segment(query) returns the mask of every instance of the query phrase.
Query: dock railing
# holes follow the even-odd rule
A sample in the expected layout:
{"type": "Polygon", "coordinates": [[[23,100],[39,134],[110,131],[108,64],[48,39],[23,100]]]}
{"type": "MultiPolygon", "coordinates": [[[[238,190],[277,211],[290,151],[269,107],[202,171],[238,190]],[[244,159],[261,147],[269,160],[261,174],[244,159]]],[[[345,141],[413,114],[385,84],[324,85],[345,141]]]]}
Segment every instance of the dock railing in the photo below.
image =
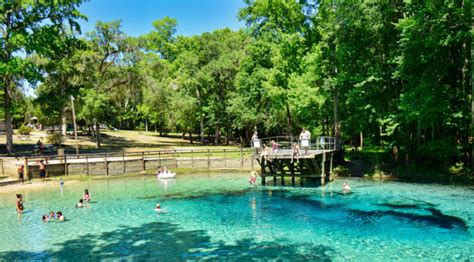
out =
{"type": "Polygon", "coordinates": [[[192,169],[196,168],[212,170],[226,169],[243,170],[251,170],[253,166],[251,157],[254,152],[252,148],[222,148],[216,149],[199,148],[195,149],[167,149],[150,151],[130,152],[112,152],[102,153],[54,155],[1,158],[1,173],[6,174],[15,175],[19,165],[25,165],[25,173],[35,177],[39,174],[39,161],[43,160],[46,165],[46,169],[49,175],[62,175],[75,174],[98,175],[109,175],[140,172],[145,171],[156,170],[160,166],[165,166],[169,168],[188,168],[192,169]]]}
{"type": "Polygon", "coordinates": [[[278,149],[291,149],[294,142],[300,144],[300,148],[307,147],[311,149],[320,150],[337,150],[342,149],[342,145],[341,141],[336,141],[336,137],[326,136],[320,136],[313,138],[306,142],[302,139],[296,136],[275,136],[271,137],[266,137],[259,140],[260,148],[266,145],[269,147],[271,147],[272,140],[273,141],[278,144],[278,149]]]}

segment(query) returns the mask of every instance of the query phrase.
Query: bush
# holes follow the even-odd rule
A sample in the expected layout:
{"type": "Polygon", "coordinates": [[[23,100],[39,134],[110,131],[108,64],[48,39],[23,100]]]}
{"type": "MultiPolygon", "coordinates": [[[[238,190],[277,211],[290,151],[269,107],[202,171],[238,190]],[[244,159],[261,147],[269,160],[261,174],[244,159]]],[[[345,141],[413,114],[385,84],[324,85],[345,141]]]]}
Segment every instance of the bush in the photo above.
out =
{"type": "Polygon", "coordinates": [[[47,136],[47,142],[56,146],[60,146],[65,140],[65,137],[59,132],[53,132],[47,136]]]}
{"type": "Polygon", "coordinates": [[[18,130],[19,134],[24,135],[30,135],[30,133],[31,133],[33,129],[32,128],[28,126],[23,125],[19,127],[18,130]]]}
{"type": "Polygon", "coordinates": [[[417,155],[423,162],[431,164],[446,166],[451,160],[457,156],[456,146],[447,141],[429,141],[420,147],[418,151],[417,150],[417,155]]]}

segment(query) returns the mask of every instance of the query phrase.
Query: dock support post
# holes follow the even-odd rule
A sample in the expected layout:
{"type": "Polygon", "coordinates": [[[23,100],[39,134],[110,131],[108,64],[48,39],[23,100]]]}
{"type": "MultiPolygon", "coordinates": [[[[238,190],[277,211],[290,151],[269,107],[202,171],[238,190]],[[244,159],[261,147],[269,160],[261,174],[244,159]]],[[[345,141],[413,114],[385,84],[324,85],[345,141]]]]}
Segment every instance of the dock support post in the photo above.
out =
{"type": "Polygon", "coordinates": [[[274,176],[273,177],[274,186],[278,185],[277,184],[277,178],[278,177],[274,176]]]}
{"type": "Polygon", "coordinates": [[[240,151],[241,165],[241,172],[243,169],[244,164],[243,155],[243,150],[241,146],[240,151]]]}
{"type": "Polygon", "coordinates": [[[333,153],[331,153],[330,156],[330,164],[329,177],[329,181],[333,180],[332,179],[333,169],[333,153]]]}
{"type": "Polygon", "coordinates": [[[322,162],[321,167],[322,165],[321,172],[321,184],[324,185],[325,183],[325,166],[326,156],[325,151],[323,151],[322,162]]]}
{"type": "Polygon", "coordinates": [[[177,151],[175,149],[174,151],[175,164],[175,168],[178,168],[177,151]]]}
{"type": "Polygon", "coordinates": [[[192,168],[194,168],[194,154],[192,149],[191,152],[191,163],[192,161],[191,165],[192,163],[192,168]]]}
{"type": "Polygon", "coordinates": [[[144,152],[142,152],[142,171],[145,171],[146,170],[145,161],[144,152]]]}
{"type": "Polygon", "coordinates": [[[210,168],[210,151],[208,148],[207,153],[207,164],[209,170],[210,168]]]}
{"type": "Polygon", "coordinates": [[[122,154],[123,169],[123,172],[125,175],[126,171],[126,166],[125,157],[125,153],[122,154]]]}
{"type": "Polygon", "coordinates": [[[109,174],[108,165],[107,161],[106,154],[104,154],[104,165],[106,176],[110,175],[109,174]]]}
{"type": "Polygon", "coordinates": [[[1,164],[2,174],[4,174],[4,163],[2,158],[1,160],[1,164]]]}
{"type": "Polygon", "coordinates": [[[295,178],[296,177],[292,176],[292,186],[295,186],[295,178]]]}
{"type": "Polygon", "coordinates": [[[265,186],[266,183],[265,178],[265,177],[262,173],[261,181],[262,179],[262,186],[265,186]]]}
{"type": "Polygon", "coordinates": [[[226,155],[226,149],[224,149],[224,167],[226,167],[226,162],[227,156],[226,158],[227,153],[226,155]]]}
{"type": "Polygon", "coordinates": [[[26,156],[24,159],[24,174],[26,174],[26,176],[27,180],[31,180],[33,176],[31,175],[30,175],[28,163],[28,159],[26,156]]]}
{"type": "Polygon", "coordinates": [[[281,179],[281,186],[284,186],[285,184],[284,177],[282,174],[281,179]]]}
{"type": "Polygon", "coordinates": [[[85,160],[86,158],[86,174],[89,175],[89,166],[88,157],[87,154],[85,160]]]}
{"type": "Polygon", "coordinates": [[[66,155],[63,155],[65,168],[65,175],[67,176],[69,172],[68,173],[68,168],[67,159],[66,155]]]}

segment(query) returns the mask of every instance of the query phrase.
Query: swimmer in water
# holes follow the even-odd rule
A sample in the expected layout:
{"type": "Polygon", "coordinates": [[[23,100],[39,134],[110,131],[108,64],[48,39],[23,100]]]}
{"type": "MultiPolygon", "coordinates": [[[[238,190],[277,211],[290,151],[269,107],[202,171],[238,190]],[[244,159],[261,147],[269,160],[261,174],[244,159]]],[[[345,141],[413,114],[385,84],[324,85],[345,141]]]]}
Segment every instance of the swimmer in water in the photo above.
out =
{"type": "Polygon", "coordinates": [[[160,204],[158,202],[155,207],[155,211],[159,213],[164,213],[167,211],[163,209],[162,209],[160,204]]]}
{"type": "Polygon", "coordinates": [[[249,180],[249,184],[254,185],[256,185],[256,180],[257,176],[256,172],[252,172],[250,177],[249,180]]]}
{"type": "Polygon", "coordinates": [[[83,199],[80,199],[78,203],[76,204],[76,208],[82,208],[83,206],[83,199]]]}
{"type": "Polygon", "coordinates": [[[60,222],[64,222],[65,221],[65,217],[63,215],[61,211],[58,211],[56,214],[58,219],[60,222]]]}
{"type": "Polygon", "coordinates": [[[21,194],[16,194],[17,199],[16,202],[16,208],[17,212],[21,214],[24,210],[23,199],[21,194]]]}
{"type": "Polygon", "coordinates": [[[43,215],[42,218],[43,223],[44,222],[48,222],[49,220],[49,219],[48,215],[43,215]]]}
{"type": "Polygon", "coordinates": [[[83,196],[83,200],[87,202],[90,202],[91,196],[88,190],[89,189],[85,189],[84,195],[83,196]]]}
{"type": "Polygon", "coordinates": [[[343,193],[350,193],[351,191],[351,189],[348,183],[346,182],[344,182],[342,186],[343,193]]]}

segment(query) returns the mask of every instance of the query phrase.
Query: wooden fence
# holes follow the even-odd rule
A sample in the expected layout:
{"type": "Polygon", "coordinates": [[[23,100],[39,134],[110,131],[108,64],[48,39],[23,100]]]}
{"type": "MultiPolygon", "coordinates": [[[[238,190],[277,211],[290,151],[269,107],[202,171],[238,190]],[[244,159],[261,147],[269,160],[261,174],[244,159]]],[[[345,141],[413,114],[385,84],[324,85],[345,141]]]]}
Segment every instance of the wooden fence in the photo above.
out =
{"type": "Polygon", "coordinates": [[[39,161],[43,160],[46,165],[46,169],[48,176],[54,176],[74,174],[97,175],[114,175],[146,171],[155,170],[160,166],[165,166],[170,169],[183,168],[194,168],[214,170],[221,169],[252,170],[253,168],[252,156],[255,152],[255,149],[243,148],[238,149],[180,149],[152,151],[109,153],[94,154],[39,156],[29,156],[13,158],[2,158],[0,162],[0,170],[3,174],[16,175],[16,170],[20,164],[25,165],[25,172],[28,178],[39,177],[39,161]]]}

